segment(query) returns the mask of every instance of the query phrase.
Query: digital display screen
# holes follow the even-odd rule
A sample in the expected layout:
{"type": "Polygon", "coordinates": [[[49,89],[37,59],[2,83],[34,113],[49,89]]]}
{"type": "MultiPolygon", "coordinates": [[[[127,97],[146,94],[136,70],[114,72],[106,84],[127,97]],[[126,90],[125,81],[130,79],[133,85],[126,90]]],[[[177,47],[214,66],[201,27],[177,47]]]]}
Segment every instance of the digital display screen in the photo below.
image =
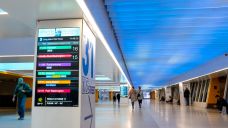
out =
{"type": "Polygon", "coordinates": [[[50,29],[39,29],[38,33],[37,46],[36,78],[35,91],[35,106],[52,106],[59,107],[57,106],[64,107],[78,107],[79,89],[79,64],[80,32],[80,28],[52,28],[50,29]]]}
{"type": "Polygon", "coordinates": [[[126,86],[120,86],[120,95],[123,96],[127,96],[128,94],[128,87],[126,86]]]}

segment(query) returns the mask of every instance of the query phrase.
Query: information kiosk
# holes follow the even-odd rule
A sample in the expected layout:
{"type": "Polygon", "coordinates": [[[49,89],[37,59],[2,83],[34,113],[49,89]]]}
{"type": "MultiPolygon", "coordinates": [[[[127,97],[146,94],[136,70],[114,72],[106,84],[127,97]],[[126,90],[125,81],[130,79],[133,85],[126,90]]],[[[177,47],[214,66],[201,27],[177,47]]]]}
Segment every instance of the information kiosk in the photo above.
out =
{"type": "Polygon", "coordinates": [[[50,20],[37,22],[36,47],[34,60],[35,58],[34,82],[33,91],[32,118],[32,128],[95,128],[95,122],[94,107],[95,101],[95,81],[95,46],[96,38],[84,20],[80,19],[76,19],[74,20],[50,20]]]}

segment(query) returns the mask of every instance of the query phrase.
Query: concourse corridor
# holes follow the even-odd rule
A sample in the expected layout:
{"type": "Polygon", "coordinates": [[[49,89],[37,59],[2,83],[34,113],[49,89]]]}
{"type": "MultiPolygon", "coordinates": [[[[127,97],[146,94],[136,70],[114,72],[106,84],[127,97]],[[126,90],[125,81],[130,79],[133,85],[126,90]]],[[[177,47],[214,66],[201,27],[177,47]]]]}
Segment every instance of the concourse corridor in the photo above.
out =
{"type": "Polygon", "coordinates": [[[174,105],[163,103],[156,102],[148,100],[144,100],[142,109],[139,109],[137,103],[135,104],[136,106],[135,110],[132,110],[130,105],[122,105],[119,107],[115,107],[111,104],[102,105],[98,103],[96,110],[96,128],[227,128],[228,124],[228,115],[222,115],[215,110],[202,109],[190,107],[174,105]]]}
{"type": "MultiPolygon", "coordinates": [[[[126,101],[119,106],[118,105],[114,105],[110,102],[97,103],[96,107],[96,128],[227,128],[228,124],[228,115],[222,115],[215,110],[206,109],[202,109],[191,107],[182,106],[168,104],[156,102],[148,100],[144,100],[143,103],[142,109],[139,109],[137,103],[135,104],[136,106],[134,110],[132,110],[130,104],[126,101]]],[[[27,113],[25,120],[21,121],[16,120],[15,112],[10,111],[8,112],[0,111],[0,128],[30,128],[31,118],[30,113],[27,113]]]]}

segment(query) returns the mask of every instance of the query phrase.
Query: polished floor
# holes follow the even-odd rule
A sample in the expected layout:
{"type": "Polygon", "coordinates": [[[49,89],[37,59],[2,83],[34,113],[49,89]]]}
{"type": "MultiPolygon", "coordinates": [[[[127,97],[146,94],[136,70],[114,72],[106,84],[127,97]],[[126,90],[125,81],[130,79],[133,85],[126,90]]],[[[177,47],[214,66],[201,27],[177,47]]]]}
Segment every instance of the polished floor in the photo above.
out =
{"type": "MultiPolygon", "coordinates": [[[[135,104],[136,106],[134,110],[132,110],[130,105],[127,100],[122,100],[121,105],[114,105],[109,102],[101,102],[96,105],[96,128],[228,128],[228,115],[223,115],[219,113],[215,110],[209,110],[191,107],[172,105],[163,103],[153,102],[149,100],[144,100],[142,109],[138,109],[138,104],[135,104]]],[[[31,120],[30,113],[27,113],[25,120],[21,121],[16,120],[16,113],[8,110],[6,111],[0,110],[0,128],[30,128],[30,124],[31,120]]]]}

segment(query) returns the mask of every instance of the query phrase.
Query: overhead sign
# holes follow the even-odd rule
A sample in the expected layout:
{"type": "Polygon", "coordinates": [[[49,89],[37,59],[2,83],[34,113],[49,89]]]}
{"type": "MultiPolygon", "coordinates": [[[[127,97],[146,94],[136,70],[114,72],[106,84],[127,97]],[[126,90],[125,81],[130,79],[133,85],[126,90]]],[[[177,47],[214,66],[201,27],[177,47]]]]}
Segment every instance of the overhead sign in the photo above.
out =
{"type": "Polygon", "coordinates": [[[35,96],[35,106],[52,106],[59,107],[57,106],[64,107],[77,107],[79,104],[79,64],[80,32],[80,28],[54,28],[52,29],[39,29],[38,33],[37,46],[37,50],[36,73],[35,96]]]}

